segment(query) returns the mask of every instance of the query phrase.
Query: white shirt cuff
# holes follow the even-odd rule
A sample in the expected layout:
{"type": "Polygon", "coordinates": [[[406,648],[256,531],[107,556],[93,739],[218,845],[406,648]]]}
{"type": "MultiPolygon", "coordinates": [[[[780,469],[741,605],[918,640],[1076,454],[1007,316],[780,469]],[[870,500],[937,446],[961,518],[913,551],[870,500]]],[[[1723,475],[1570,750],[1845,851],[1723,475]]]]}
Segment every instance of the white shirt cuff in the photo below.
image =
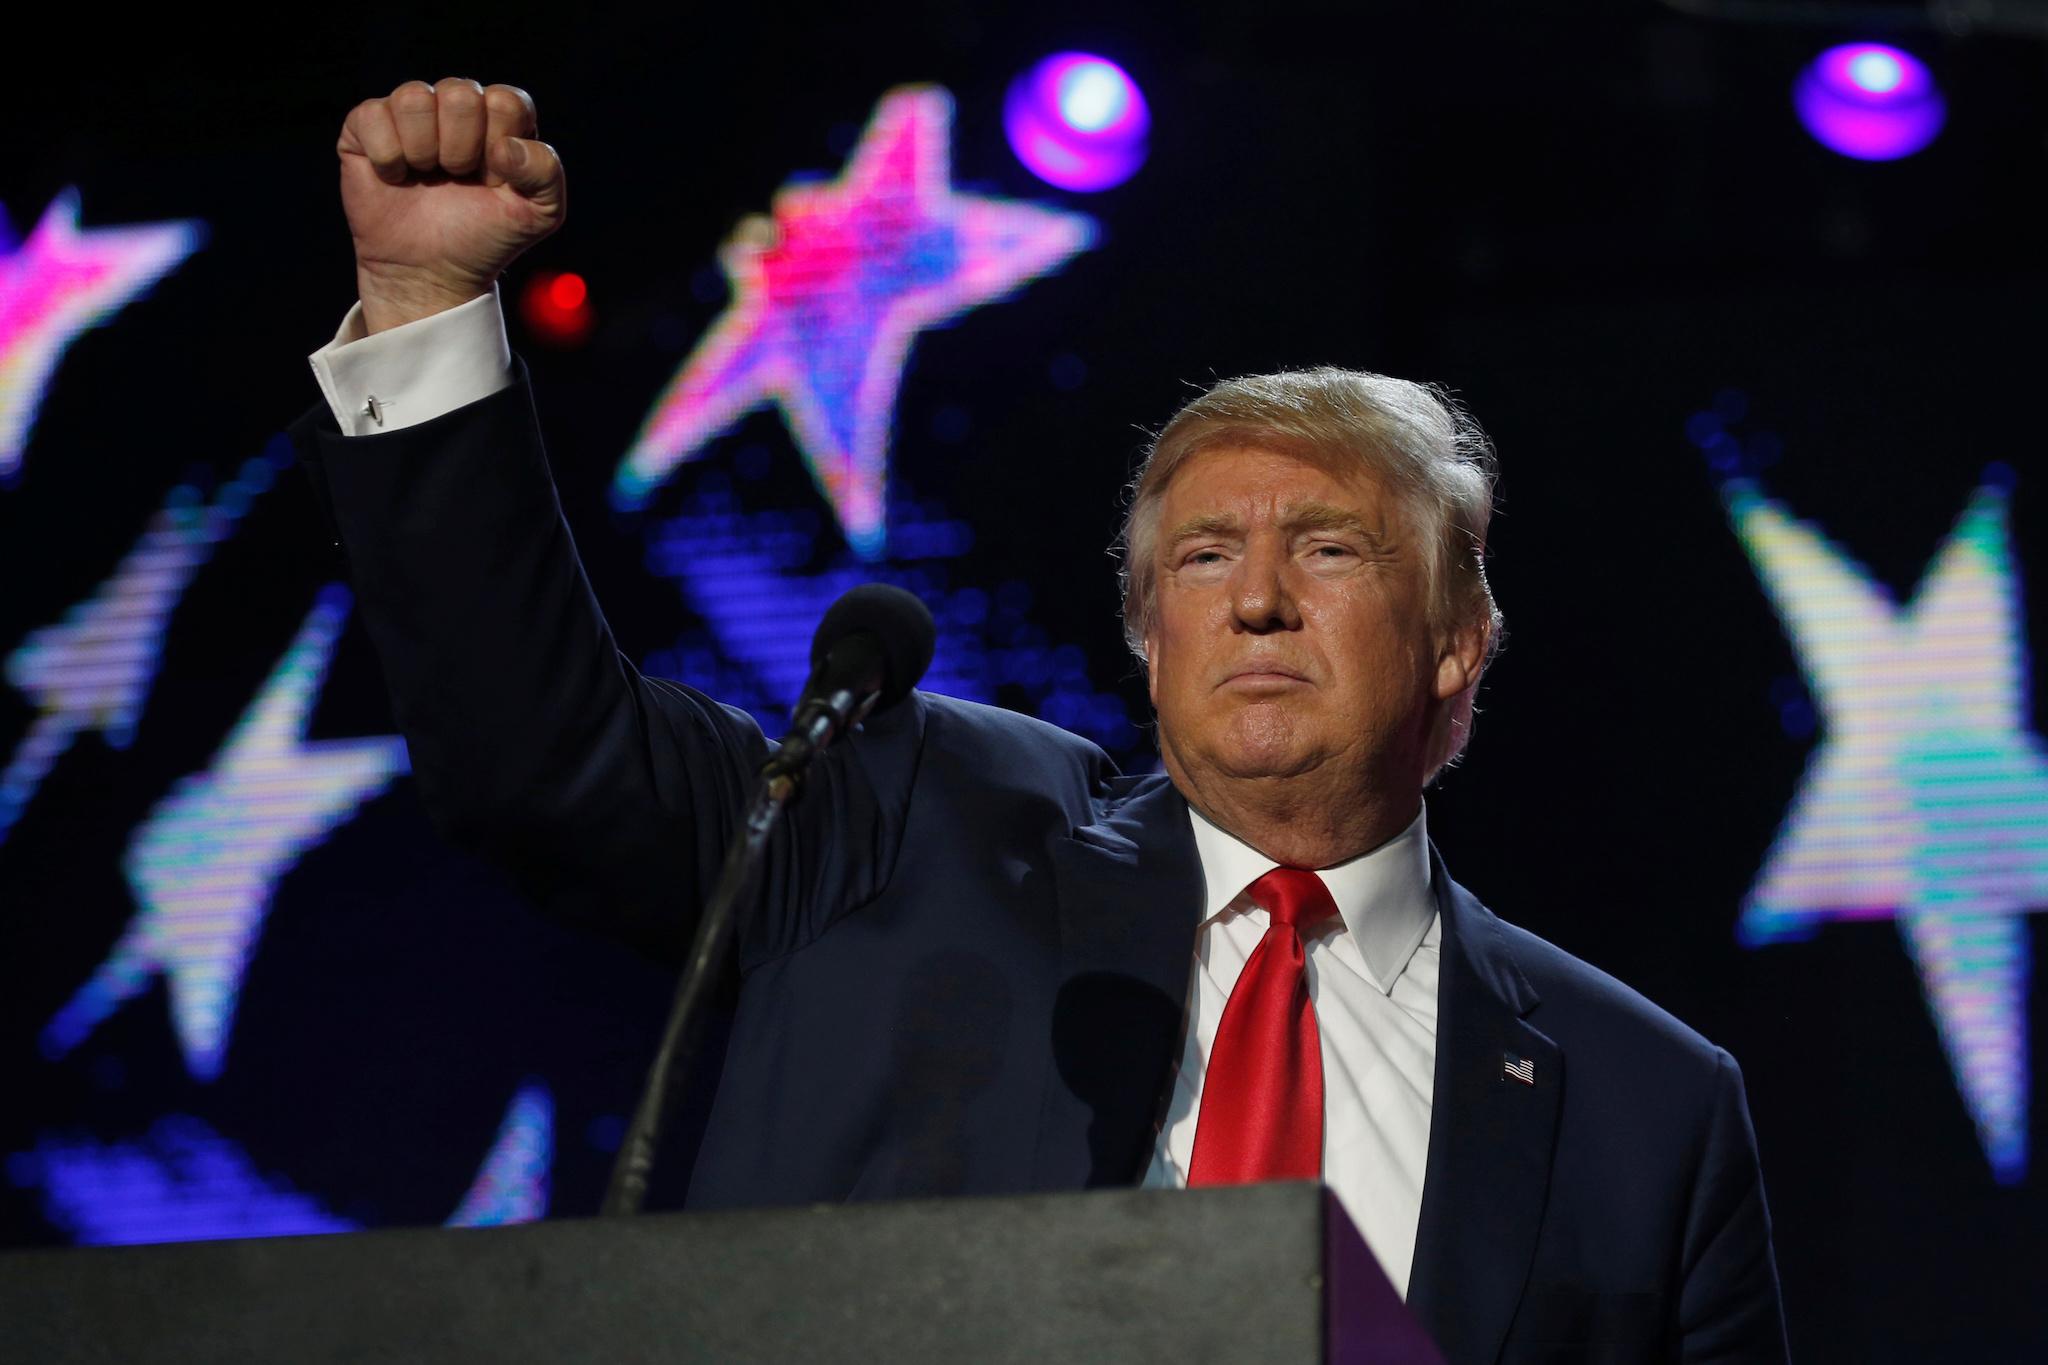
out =
{"type": "Polygon", "coordinates": [[[367,336],[360,301],[351,308],[332,341],[308,356],[314,374],[344,436],[379,434],[426,422],[508,387],[515,381],[496,283],[490,292],[448,310],[367,336]]]}

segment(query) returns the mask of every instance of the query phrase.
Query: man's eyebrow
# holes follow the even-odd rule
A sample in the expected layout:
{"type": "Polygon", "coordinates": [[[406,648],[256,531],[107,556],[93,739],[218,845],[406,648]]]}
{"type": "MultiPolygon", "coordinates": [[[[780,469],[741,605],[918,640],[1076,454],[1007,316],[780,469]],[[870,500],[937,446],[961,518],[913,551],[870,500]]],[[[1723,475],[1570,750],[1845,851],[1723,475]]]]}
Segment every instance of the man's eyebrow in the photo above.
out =
{"type": "MultiPolygon", "coordinates": [[[[1374,545],[1382,544],[1385,536],[1368,525],[1356,512],[1324,502],[1308,502],[1290,506],[1282,516],[1281,527],[1291,533],[1326,531],[1348,532],[1374,545]]],[[[1163,545],[1172,546],[1189,539],[1211,536],[1243,535],[1243,522],[1237,515],[1225,512],[1213,512],[1192,517],[1174,528],[1163,540],[1163,545]]]]}
{"type": "Polygon", "coordinates": [[[1354,511],[1321,502],[1308,502],[1289,507],[1281,519],[1283,528],[1292,532],[1311,531],[1340,531],[1352,533],[1370,542],[1377,543],[1383,540],[1383,536],[1371,527],[1354,511]]]}
{"type": "Polygon", "coordinates": [[[1241,520],[1233,514],[1217,512],[1199,515],[1184,522],[1169,532],[1163,543],[1170,546],[1191,538],[1215,535],[1241,533],[1243,528],[1241,520]]]}

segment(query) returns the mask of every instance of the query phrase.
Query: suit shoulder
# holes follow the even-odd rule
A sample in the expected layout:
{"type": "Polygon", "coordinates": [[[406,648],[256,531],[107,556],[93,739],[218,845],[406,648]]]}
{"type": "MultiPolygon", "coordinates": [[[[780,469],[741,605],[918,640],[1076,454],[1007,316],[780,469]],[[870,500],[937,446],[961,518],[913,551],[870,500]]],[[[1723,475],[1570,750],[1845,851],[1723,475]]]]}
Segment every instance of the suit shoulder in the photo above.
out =
{"type": "Polygon", "coordinates": [[[926,708],[928,718],[927,742],[995,760],[1052,766],[1097,783],[1116,773],[1115,763],[1105,751],[1091,741],[1051,723],[1004,708],[920,690],[916,695],[926,708]]]}
{"type": "Polygon", "coordinates": [[[1541,1001],[1529,1021],[1545,1031],[1570,1035],[1557,1041],[1582,1047],[1592,1045],[1633,1053],[1648,1061],[1697,1074],[1702,1081],[1710,1081],[1728,1055],[1710,1040],[1626,983],[1527,930],[1486,912],[1541,1001]]]}

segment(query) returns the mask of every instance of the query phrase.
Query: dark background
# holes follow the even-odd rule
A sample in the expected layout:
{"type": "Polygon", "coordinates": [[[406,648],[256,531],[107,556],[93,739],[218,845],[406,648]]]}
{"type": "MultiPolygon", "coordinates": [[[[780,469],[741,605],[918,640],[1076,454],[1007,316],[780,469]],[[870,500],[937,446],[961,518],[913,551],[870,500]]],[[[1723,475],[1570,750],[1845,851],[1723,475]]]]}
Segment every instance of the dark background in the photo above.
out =
{"type": "MultiPolygon", "coordinates": [[[[348,108],[407,79],[463,75],[526,87],[570,175],[569,223],[510,273],[571,268],[588,278],[600,326],[581,348],[551,348],[510,317],[512,344],[529,362],[564,506],[623,649],[641,659],[702,631],[675,589],[642,564],[648,520],[612,513],[603,492],[648,405],[724,302],[707,270],[725,233],[796,171],[833,173],[882,92],[912,79],[953,91],[955,184],[1088,211],[1104,236],[1066,269],[917,342],[897,410],[893,476],[974,528],[962,581],[1028,584],[1031,621],[1126,704],[1118,757],[1153,762],[1142,680],[1121,645],[1109,544],[1142,435],[1212,376],[1327,362],[1446,382],[1473,408],[1502,455],[1491,576],[1509,627],[1468,757],[1429,794],[1429,825],[1454,874],[1497,911],[1623,979],[1735,1054],[1749,1083],[1796,1356],[1835,1360],[2026,1359],[2048,1338],[2043,1175],[1994,1184],[1892,923],[1833,924],[1807,942],[1741,949],[1734,920],[1815,740],[1780,721],[1798,664],[1734,537],[1686,419],[1732,390],[1785,451],[1763,483],[1905,598],[1992,461],[2017,471],[2012,521],[2023,573],[2041,564],[2048,469],[2038,430],[2048,170],[2048,45],[2024,35],[1846,23],[1851,11],[1756,4],[1731,20],[1654,6],[1211,5],[1140,17],[1048,2],[1002,14],[934,4],[852,19],[749,6],[628,19],[517,4],[438,18],[363,13],[239,32],[68,26],[0,86],[0,198],[18,235],[65,185],[80,187],[86,227],[200,217],[208,244],[64,358],[0,517],[0,647],[58,619],[105,578],[172,483],[224,479],[319,396],[306,365],[355,297],[331,145],[348,108]],[[1105,53],[1138,79],[1155,118],[1150,162],[1121,188],[1071,196],[1034,181],[1007,150],[998,113],[1010,78],[1048,51],[1105,53]],[[1950,99],[1949,126],[1926,153],[1889,165],[1840,159],[1805,135],[1787,98],[1796,71],[1828,42],[1890,36],[1926,59],[1950,99]]],[[[37,1057],[34,1034],[98,964],[134,908],[119,867],[130,833],[180,776],[203,769],[324,584],[341,575],[301,473],[289,471],[200,572],[177,609],[135,745],[119,753],[86,736],[60,761],[0,853],[0,1157],[55,1131],[128,1140],[167,1112],[198,1114],[289,1185],[359,1223],[433,1223],[447,1217],[521,1079],[542,1078],[558,1105],[552,1213],[590,1214],[669,989],[661,971],[526,910],[495,872],[439,845],[401,779],[284,878],[247,975],[223,1076],[201,1085],[183,1069],[158,986],[121,1008],[61,1064],[37,1057]]],[[[779,419],[757,414],[656,495],[657,518],[756,445],[773,455],[735,486],[748,507],[821,508],[779,419]]],[[[314,716],[313,738],[391,733],[375,657],[352,622],[314,716]]],[[[0,1242],[62,1242],[35,1189],[0,1183],[0,1242]]],[[[27,729],[30,707],[0,688],[0,747],[27,729]]],[[[2037,592],[2026,601],[2029,639],[2047,638],[2037,592]]]]}

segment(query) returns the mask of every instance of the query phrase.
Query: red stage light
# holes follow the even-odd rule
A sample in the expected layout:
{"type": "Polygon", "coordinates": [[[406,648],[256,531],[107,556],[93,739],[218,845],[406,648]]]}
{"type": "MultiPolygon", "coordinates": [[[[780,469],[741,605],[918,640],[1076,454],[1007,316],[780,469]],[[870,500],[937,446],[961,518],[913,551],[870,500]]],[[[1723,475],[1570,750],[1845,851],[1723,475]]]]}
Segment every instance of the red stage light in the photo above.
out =
{"type": "Polygon", "coordinates": [[[574,310],[586,303],[588,292],[587,285],[580,275],[565,272],[555,277],[548,289],[549,300],[555,307],[565,310],[574,310]]]}
{"type": "Polygon", "coordinates": [[[584,278],[574,272],[538,272],[529,278],[521,292],[519,302],[521,316],[531,334],[537,339],[556,346],[573,346],[586,340],[594,326],[594,315],[589,302],[589,288],[584,278]]]}

